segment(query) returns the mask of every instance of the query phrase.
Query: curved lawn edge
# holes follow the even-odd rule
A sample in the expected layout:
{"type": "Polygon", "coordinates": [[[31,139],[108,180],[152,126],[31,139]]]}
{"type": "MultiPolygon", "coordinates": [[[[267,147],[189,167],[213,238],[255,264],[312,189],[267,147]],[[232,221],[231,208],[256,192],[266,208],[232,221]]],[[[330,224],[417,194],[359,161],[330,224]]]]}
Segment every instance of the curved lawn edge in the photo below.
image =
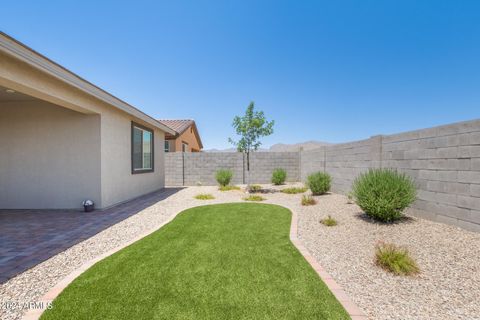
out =
{"type": "MultiPolygon", "coordinates": [[[[28,320],[35,319],[39,319],[48,305],[70,284],[78,277],[91,267],[102,260],[148,236],[158,231],[166,225],[170,223],[181,213],[196,208],[208,207],[229,204],[245,204],[242,202],[228,202],[228,203],[194,206],[177,212],[164,221],[159,227],[142,234],[118,247],[96,257],[75,270],[62,280],[43,296],[39,302],[43,303],[44,308],[40,309],[30,309],[22,318],[28,320]]],[[[343,290],[325,270],[319,264],[310,254],[302,244],[297,236],[297,228],[298,216],[296,212],[291,208],[273,203],[265,203],[263,205],[280,207],[289,211],[291,215],[289,237],[290,241],[293,245],[308,263],[335,297],[352,319],[367,319],[366,315],[360,310],[346,294],[343,290]]]]}

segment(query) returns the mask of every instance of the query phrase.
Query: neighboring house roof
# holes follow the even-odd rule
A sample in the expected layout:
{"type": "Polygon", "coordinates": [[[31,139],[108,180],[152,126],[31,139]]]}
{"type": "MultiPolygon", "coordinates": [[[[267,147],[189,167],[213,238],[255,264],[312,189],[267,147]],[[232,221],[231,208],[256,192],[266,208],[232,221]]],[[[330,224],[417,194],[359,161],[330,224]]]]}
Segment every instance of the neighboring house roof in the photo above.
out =
{"type": "Polygon", "coordinates": [[[112,106],[144,121],[170,134],[176,134],[173,130],[138,109],[82,78],[69,70],[46,57],[6,34],[0,31],[0,50],[34,67],[94,97],[107,103],[112,106]]]}
{"type": "Polygon", "coordinates": [[[177,133],[171,136],[177,138],[189,128],[192,127],[195,132],[196,137],[197,137],[200,148],[204,148],[194,120],[190,119],[173,119],[169,120],[163,119],[159,119],[158,121],[176,132],[177,133]]]}
{"type": "Polygon", "coordinates": [[[159,119],[158,121],[166,126],[167,126],[173,130],[179,135],[186,131],[193,123],[194,125],[194,121],[189,119],[183,120],[167,120],[159,119]]]}

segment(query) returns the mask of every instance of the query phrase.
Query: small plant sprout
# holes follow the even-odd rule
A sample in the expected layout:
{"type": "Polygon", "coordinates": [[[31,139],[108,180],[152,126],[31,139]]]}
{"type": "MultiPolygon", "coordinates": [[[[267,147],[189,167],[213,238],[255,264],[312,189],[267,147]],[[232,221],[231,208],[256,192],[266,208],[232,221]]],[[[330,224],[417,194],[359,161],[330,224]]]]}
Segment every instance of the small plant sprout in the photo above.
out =
{"type": "Polygon", "coordinates": [[[257,193],[262,191],[262,186],[260,185],[252,185],[248,186],[248,191],[251,193],[257,193]]]}
{"type": "Polygon", "coordinates": [[[338,224],[336,220],[329,215],[328,214],[327,218],[320,220],[320,223],[328,227],[335,226],[338,224]]]}
{"type": "Polygon", "coordinates": [[[349,192],[347,195],[347,204],[353,204],[354,202],[354,196],[352,192],[349,192]]]}
{"type": "Polygon", "coordinates": [[[303,195],[301,202],[302,205],[305,206],[314,205],[316,204],[316,200],[310,195],[303,195]]]}
{"type": "Polygon", "coordinates": [[[211,194],[199,194],[195,196],[195,199],[202,200],[211,200],[216,198],[211,194]]]}
{"type": "Polygon", "coordinates": [[[280,190],[283,193],[290,194],[294,194],[303,193],[307,191],[309,189],[305,187],[289,187],[291,188],[287,188],[280,190]]]}
{"type": "Polygon", "coordinates": [[[227,191],[236,190],[240,190],[240,187],[238,186],[226,185],[228,186],[220,186],[219,189],[221,191],[227,191]]]}
{"type": "Polygon", "coordinates": [[[261,196],[257,195],[250,195],[250,196],[243,198],[243,200],[248,201],[262,201],[267,200],[261,196]]]}
{"type": "Polygon", "coordinates": [[[392,244],[380,242],[376,247],[375,259],[375,263],[382,268],[397,275],[412,275],[418,273],[419,269],[415,261],[411,258],[407,249],[392,244]]]}

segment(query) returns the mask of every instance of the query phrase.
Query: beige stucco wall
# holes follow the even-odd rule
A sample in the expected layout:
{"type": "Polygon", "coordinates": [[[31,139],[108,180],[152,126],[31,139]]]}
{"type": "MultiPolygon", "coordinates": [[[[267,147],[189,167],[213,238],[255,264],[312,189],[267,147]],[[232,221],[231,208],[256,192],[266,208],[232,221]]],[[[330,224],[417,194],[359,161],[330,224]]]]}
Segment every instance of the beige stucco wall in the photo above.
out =
{"type": "Polygon", "coordinates": [[[20,117],[14,107],[9,110],[12,115],[6,117],[2,109],[1,120],[0,143],[1,153],[11,153],[14,149],[14,155],[1,157],[0,192],[0,208],[79,208],[78,199],[89,197],[96,201],[97,207],[104,208],[164,187],[164,135],[162,131],[136,117],[86,93],[18,60],[0,51],[0,85],[48,102],[61,106],[57,109],[52,109],[42,115],[44,123],[34,124],[35,120],[27,111],[20,117]],[[154,129],[155,153],[155,169],[153,173],[131,174],[131,120],[154,129]],[[48,150],[63,150],[62,145],[67,149],[66,159],[61,157],[57,160],[57,173],[45,169],[47,161],[54,157],[48,150]],[[21,136],[7,137],[8,128],[18,130],[28,125],[32,125],[25,135],[35,135],[40,130],[38,138],[21,139],[21,136]],[[48,139],[61,133],[70,136],[69,129],[76,142],[67,145],[61,142],[54,146],[48,139]],[[99,151],[95,158],[85,155],[80,147],[92,143],[99,151]],[[98,179],[87,186],[88,177],[80,179],[86,184],[78,183],[79,175],[87,169],[98,179]],[[69,128],[73,122],[80,123],[82,119],[96,119],[96,127],[91,123],[85,126],[81,125],[72,132],[69,128]],[[45,152],[35,153],[28,148],[33,145],[36,149],[45,148],[45,152]],[[44,162],[40,167],[34,159],[38,155],[44,162]],[[23,160],[16,168],[12,168],[12,161],[23,160]],[[61,191],[70,195],[65,196],[55,191],[61,191]],[[51,123],[58,123],[52,128],[51,123]],[[21,144],[26,143],[26,148],[21,144]]]}
{"type": "MultiPolygon", "coordinates": [[[[101,135],[102,146],[101,150],[102,166],[102,203],[104,207],[120,202],[160,189],[164,187],[164,133],[158,129],[154,131],[154,172],[131,174],[131,124],[132,118],[121,112],[106,111],[101,116],[102,120],[101,135]]],[[[139,123],[151,129],[155,129],[147,124],[137,121],[139,123]]]]}
{"type": "Polygon", "coordinates": [[[41,101],[25,101],[23,102],[0,102],[0,208],[4,209],[59,208],[79,208],[83,200],[89,198],[100,204],[101,200],[100,193],[101,188],[100,181],[100,115],[86,115],[41,101]]]}

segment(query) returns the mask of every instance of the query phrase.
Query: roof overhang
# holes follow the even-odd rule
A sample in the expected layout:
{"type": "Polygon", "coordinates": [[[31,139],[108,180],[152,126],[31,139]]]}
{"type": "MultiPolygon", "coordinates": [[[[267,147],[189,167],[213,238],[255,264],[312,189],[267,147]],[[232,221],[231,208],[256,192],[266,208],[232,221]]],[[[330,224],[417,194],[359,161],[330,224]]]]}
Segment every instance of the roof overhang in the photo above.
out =
{"type": "Polygon", "coordinates": [[[4,33],[0,31],[0,50],[29,65],[45,73],[102,101],[161,130],[167,133],[176,134],[173,130],[138,109],[116,97],[75,74],[25,45],[4,33]]]}
{"type": "Polygon", "coordinates": [[[203,144],[195,122],[194,121],[193,126],[194,130],[197,137],[200,148],[201,149],[203,149],[203,144]]]}

